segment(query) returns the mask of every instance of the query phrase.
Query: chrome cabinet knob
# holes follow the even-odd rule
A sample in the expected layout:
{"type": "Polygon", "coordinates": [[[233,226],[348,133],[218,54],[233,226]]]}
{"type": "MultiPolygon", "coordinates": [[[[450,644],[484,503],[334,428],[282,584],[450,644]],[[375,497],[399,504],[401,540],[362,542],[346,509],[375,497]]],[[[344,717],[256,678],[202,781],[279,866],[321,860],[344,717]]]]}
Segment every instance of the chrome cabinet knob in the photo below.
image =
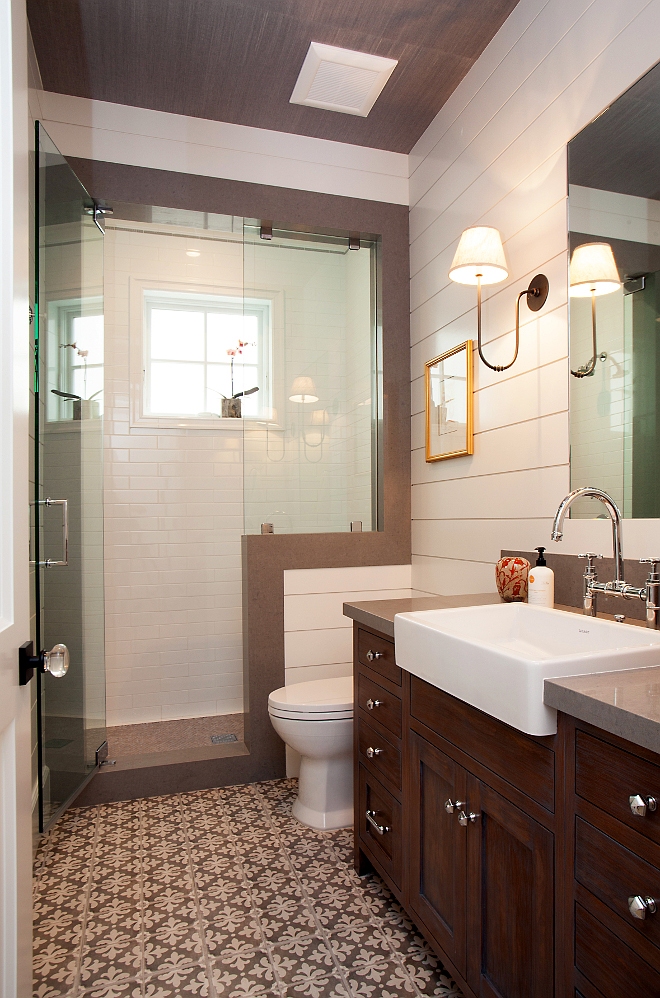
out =
{"type": "Polygon", "coordinates": [[[629,796],[629,803],[632,814],[638,816],[646,817],[647,809],[653,813],[657,807],[657,799],[652,796],[646,796],[638,794],[629,796]]]}
{"type": "Polygon", "coordinates": [[[384,653],[378,651],[374,652],[373,650],[369,649],[366,654],[367,661],[372,661],[381,659],[384,657],[384,653]]]}
{"type": "Polygon", "coordinates": [[[647,896],[633,896],[628,898],[628,905],[630,913],[634,919],[645,920],[647,916],[656,912],[657,908],[656,902],[654,898],[647,896]]]}
{"type": "Polygon", "coordinates": [[[64,644],[58,643],[48,652],[43,652],[43,670],[49,673],[56,678],[62,678],[67,672],[69,668],[70,660],[68,649],[64,644]]]}
{"type": "Polygon", "coordinates": [[[379,700],[374,700],[370,698],[366,701],[366,706],[368,710],[373,711],[377,707],[381,706],[384,702],[379,700]]]}
{"type": "Polygon", "coordinates": [[[366,754],[369,759],[373,758],[382,754],[383,750],[380,748],[374,748],[370,746],[366,750],[366,754]]]}
{"type": "Polygon", "coordinates": [[[453,813],[455,808],[461,808],[466,806],[466,802],[462,802],[458,800],[452,801],[450,797],[444,804],[445,811],[450,814],[453,813]]]}
{"type": "Polygon", "coordinates": [[[458,815],[458,820],[459,824],[463,827],[467,827],[468,823],[473,822],[471,823],[475,823],[480,814],[474,812],[466,813],[465,811],[461,810],[458,815]]]}

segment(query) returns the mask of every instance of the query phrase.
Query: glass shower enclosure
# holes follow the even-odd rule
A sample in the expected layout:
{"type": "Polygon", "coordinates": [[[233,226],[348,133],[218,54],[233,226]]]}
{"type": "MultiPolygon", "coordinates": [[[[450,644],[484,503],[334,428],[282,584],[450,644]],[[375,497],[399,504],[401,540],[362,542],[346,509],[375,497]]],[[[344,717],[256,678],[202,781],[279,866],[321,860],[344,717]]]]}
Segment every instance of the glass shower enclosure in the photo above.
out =
{"type": "MultiPolygon", "coordinates": [[[[245,335],[263,344],[258,392],[246,399],[244,426],[244,512],[246,533],[260,533],[263,524],[276,533],[323,533],[382,530],[382,345],[380,307],[380,241],[374,237],[349,238],[345,235],[271,227],[266,235],[260,222],[245,218],[243,239],[245,302],[265,309],[267,331],[259,338],[245,335]]],[[[244,384],[247,391],[257,382],[255,372],[246,370],[244,384]]]]}
{"type": "Polygon", "coordinates": [[[93,201],[43,128],[37,122],[35,177],[35,248],[34,489],[32,499],[31,558],[34,600],[34,634],[37,652],[54,650],[49,668],[37,674],[37,726],[39,817],[40,832],[46,830],[91,776],[104,754],[105,737],[104,591],[103,584],[103,209],[93,201]]]}

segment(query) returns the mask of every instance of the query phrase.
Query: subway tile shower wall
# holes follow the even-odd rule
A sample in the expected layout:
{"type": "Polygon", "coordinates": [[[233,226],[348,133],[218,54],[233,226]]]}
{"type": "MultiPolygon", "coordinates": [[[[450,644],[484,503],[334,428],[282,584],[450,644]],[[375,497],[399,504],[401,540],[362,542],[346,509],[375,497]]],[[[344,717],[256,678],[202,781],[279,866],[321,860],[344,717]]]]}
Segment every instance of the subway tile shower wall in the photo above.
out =
{"type": "Polygon", "coordinates": [[[107,716],[109,726],[242,711],[241,550],[243,487],[242,428],[222,430],[130,426],[129,325],[130,276],[161,282],[215,283],[221,268],[225,280],[242,285],[242,249],[239,241],[231,258],[210,252],[195,260],[185,257],[186,240],[107,228],[106,243],[105,308],[106,317],[105,390],[105,549],[107,716]]]}
{"type": "MultiPolygon", "coordinates": [[[[344,531],[357,518],[370,530],[371,498],[370,253],[314,253],[254,242],[244,247],[242,232],[170,234],[167,226],[112,220],[106,234],[105,525],[108,725],[118,725],[242,711],[241,533],[258,533],[260,522],[273,522],[277,533],[344,531]],[[274,349],[283,351],[283,385],[277,386],[282,430],[267,430],[262,423],[236,422],[236,427],[173,426],[165,420],[140,425],[135,406],[141,387],[141,296],[145,288],[227,294],[276,293],[274,349]],[[332,411],[328,427],[309,425],[309,407],[286,401],[294,373],[311,373],[321,399],[344,398],[342,411],[332,411]],[[188,257],[191,248],[201,255],[188,257]]],[[[323,662],[309,661],[308,665],[350,669],[350,621],[339,627],[343,640],[325,648],[323,662]]],[[[402,588],[382,581],[381,570],[373,570],[380,581],[370,581],[366,589],[402,588]]],[[[357,587],[332,582],[336,592],[357,587]]],[[[296,681],[309,678],[303,668],[296,681]]]]}

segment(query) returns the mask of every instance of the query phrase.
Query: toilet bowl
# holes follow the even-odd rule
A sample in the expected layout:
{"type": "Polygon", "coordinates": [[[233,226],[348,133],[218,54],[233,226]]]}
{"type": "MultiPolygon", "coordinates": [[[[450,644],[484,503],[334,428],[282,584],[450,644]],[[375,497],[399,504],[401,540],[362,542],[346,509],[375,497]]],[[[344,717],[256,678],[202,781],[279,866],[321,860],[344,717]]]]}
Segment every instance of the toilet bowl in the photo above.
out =
{"type": "Polygon", "coordinates": [[[276,690],[269,695],[268,710],[274,729],[284,742],[301,755],[298,794],[292,810],[293,815],[304,824],[318,830],[329,830],[353,825],[353,677],[340,677],[290,685],[276,690]]]}

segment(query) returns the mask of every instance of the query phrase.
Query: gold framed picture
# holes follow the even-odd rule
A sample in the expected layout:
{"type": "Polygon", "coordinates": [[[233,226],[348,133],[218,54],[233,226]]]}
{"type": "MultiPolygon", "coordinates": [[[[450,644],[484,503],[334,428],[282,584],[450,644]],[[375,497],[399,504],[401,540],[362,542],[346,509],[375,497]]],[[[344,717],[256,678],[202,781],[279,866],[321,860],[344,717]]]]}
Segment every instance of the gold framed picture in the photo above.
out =
{"type": "Polygon", "coordinates": [[[466,455],[473,454],[473,380],[472,341],[468,340],[425,364],[426,412],[426,461],[431,462],[466,455]]]}

